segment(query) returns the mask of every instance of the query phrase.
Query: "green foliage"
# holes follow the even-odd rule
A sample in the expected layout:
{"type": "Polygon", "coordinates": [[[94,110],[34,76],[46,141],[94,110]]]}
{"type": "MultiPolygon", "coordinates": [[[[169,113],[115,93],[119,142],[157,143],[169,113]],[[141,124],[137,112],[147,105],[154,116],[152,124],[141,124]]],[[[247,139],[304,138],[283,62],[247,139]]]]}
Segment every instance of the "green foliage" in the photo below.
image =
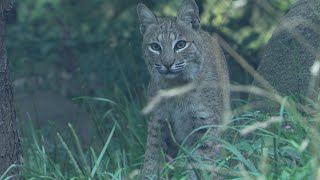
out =
{"type": "MultiPolygon", "coordinates": [[[[130,71],[132,84],[142,84],[146,81],[145,69],[141,58],[139,40],[141,38],[136,23],[136,18],[127,18],[134,13],[132,7],[122,7],[125,9],[120,9],[118,4],[100,0],[89,1],[37,1],[27,0],[18,2],[18,9],[17,24],[8,27],[8,50],[11,61],[11,66],[14,79],[25,77],[40,76],[47,82],[44,86],[56,90],[59,82],[62,81],[56,76],[64,72],[70,73],[74,79],[68,93],[74,96],[91,93],[97,94],[96,89],[108,89],[113,88],[116,83],[124,89],[125,89],[119,80],[120,71],[130,71]],[[48,82],[52,76],[55,84],[48,82]],[[130,70],[132,67],[135,71],[130,70]]],[[[133,5],[132,3],[127,3],[128,6],[133,5]]],[[[141,89],[142,86],[136,86],[141,89]]]]}
{"type": "MultiPolygon", "coordinates": [[[[141,56],[140,49],[141,37],[138,26],[135,8],[137,2],[125,0],[115,1],[101,0],[83,1],[66,0],[44,1],[25,0],[15,2],[17,9],[17,20],[8,26],[7,35],[8,53],[11,64],[13,79],[38,76],[45,82],[43,86],[58,91],[62,81],[59,75],[67,72],[73,79],[67,91],[68,96],[80,96],[84,94],[113,96],[113,91],[100,92],[96,89],[113,89],[115,84],[122,89],[126,89],[125,84],[119,80],[120,71],[127,77],[131,88],[141,91],[148,79],[147,71],[141,56]]],[[[292,2],[292,0],[277,1],[273,0],[263,1],[242,0],[232,1],[225,1],[216,0],[212,1],[199,1],[198,4],[200,8],[203,27],[212,32],[217,32],[229,42],[243,56],[251,63],[257,63],[256,56],[259,48],[266,43],[280,15],[284,13],[292,2]]],[[[146,1],[145,3],[155,10],[157,15],[175,15],[181,0],[173,1],[146,1]]],[[[236,77],[231,80],[243,83],[236,77]]],[[[230,77],[234,77],[233,72],[230,77]]]]}
{"type": "MultiPolygon", "coordinates": [[[[92,123],[96,124],[93,141],[90,147],[84,147],[72,127],[63,131],[71,132],[72,136],[67,137],[61,132],[54,141],[47,138],[44,131],[33,128],[32,124],[24,120],[20,122],[24,161],[21,174],[27,179],[139,179],[146,139],[146,123],[140,111],[145,103],[145,89],[148,78],[147,70],[141,57],[140,48],[141,36],[139,31],[135,9],[137,1],[121,0],[117,1],[101,0],[66,0],[44,1],[25,0],[16,2],[18,15],[16,22],[8,25],[7,34],[8,53],[11,65],[12,79],[40,77],[44,83],[40,88],[51,89],[59,92],[66,86],[68,96],[74,97],[86,107],[92,118],[92,123]],[[72,77],[65,86],[60,75],[68,73],[72,77]]],[[[284,106],[279,112],[280,122],[272,124],[266,128],[257,128],[248,135],[241,135],[242,130],[257,123],[267,121],[269,117],[258,112],[247,112],[233,118],[222,139],[214,139],[220,144],[221,156],[215,160],[217,170],[228,179],[270,179],[274,178],[283,179],[315,179],[319,168],[319,148],[318,131],[315,127],[319,127],[317,116],[306,116],[284,106]]],[[[264,1],[246,0],[205,0],[199,2],[203,27],[212,32],[216,32],[229,42],[234,48],[252,64],[256,63],[257,53],[260,47],[266,43],[279,17],[287,10],[294,0],[268,0],[264,1]]],[[[164,178],[182,179],[187,177],[190,158],[199,163],[201,160],[190,156],[192,150],[182,150],[173,161],[165,164],[162,174],[164,178]]],[[[144,2],[160,15],[175,15],[181,0],[144,2]]],[[[210,178],[210,170],[199,171],[205,177],[210,178]]],[[[241,83],[237,78],[231,80],[241,83]]],[[[5,178],[4,174],[0,179],[5,178]]]]}
{"type": "MultiPolygon", "coordinates": [[[[87,148],[83,147],[81,142],[71,124],[69,124],[69,129],[64,131],[71,131],[72,136],[67,139],[58,133],[56,141],[52,142],[47,141],[40,131],[34,129],[31,121],[27,122],[21,122],[21,126],[29,128],[21,128],[22,140],[22,145],[24,152],[24,164],[22,168],[22,176],[28,179],[106,179],[123,179],[120,177],[128,177],[131,172],[140,168],[143,157],[145,137],[145,123],[143,119],[139,114],[138,109],[127,109],[133,106],[128,104],[128,98],[122,97],[116,100],[119,104],[113,106],[107,112],[103,114],[103,120],[107,120],[106,126],[97,127],[94,135],[99,136],[101,128],[107,133],[103,133],[103,143],[94,143],[92,147],[87,148]],[[111,129],[109,128],[111,124],[111,129]]],[[[98,102],[113,102],[107,99],[89,98],[90,101],[94,99],[98,102]]]]}
{"type": "MultiPolygon", "coordinates": [[[[314,137],[319,134],[319,129],[314,129],[319,126],[318,116],[306,116],[293,109],[287,104],[283,104],[278,117],[269,117],[258,112],[247,112],[236,117],[232,121],[224,131],[223,139],[206,139],[218,142],[218,148],[222,155],[213,161],[215,166],[208,165],[198,157],[194,157],[192,153],[198,146],[188,150],[182,149],[176,158],[165,164],[161,176],[165,178],[184,179],[188,174],[191,163],[200,163],[200,174],[207,179],[211,178],[212,167],[221,176],[227,179],[262,179],[292,179],[315,179],[319,166],[318,160],[319,156],[319,139],[314,137]],[[270,121],[270,118],[279,118],[265,127],[260,126],[259,123],[270,121]],[[245,129],[252,129],[245,134],[245,129]]],[[[24,164],[21,168],[23,176],[28,179],[120,179],[139,179],[140,171],[143,161],[143,157],[146,127],[144,122],[140,122],[139,108],[132,110],[133,104],[126,104],[130,100],[124,97],[116,101],[116,105],[104,115],[108,118],[113,119],[112,128],[106,128],[107,132],[102,146],[86,149],[82,147],[74,129],[69,125],[73,135],[68,144],[60,134],[54,152],[49,152],[45,138],[30,126],[22,131],[24,155],[24,164]]],[[[162,158],[167,159],[164,153],[162,158]]]]}

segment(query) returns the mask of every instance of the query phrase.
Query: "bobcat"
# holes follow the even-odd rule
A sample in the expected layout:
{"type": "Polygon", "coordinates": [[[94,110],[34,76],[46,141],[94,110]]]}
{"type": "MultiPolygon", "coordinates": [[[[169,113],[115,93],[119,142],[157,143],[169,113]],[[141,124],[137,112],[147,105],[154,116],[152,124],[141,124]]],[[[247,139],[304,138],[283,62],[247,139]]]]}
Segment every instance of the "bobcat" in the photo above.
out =
{"type": "MultiPolygon", "coordinates": [[[[148,89],[148,95],[149,99],[155,96],[160,90],[169,89],[186,85],[191,83],[193,88],[189,91],[183,94],[169,98],[164,99],[150,112],[150,119],[148,123],[148,134],[144,165],[143,170],[144,178],[154,176],[156,177],[161,170],[161,149],[167,155],[174,157],[178,154],[179,147],[182,143],[187,148],[194,147],[204,134],[212,138],[219,136],[217,128],[200,128],[207,125],[221,125],[224,112],[229,109],[229,77],[225,60],[217,43],[209,34],[201,30],[199,18],[199,10],[194,0],[185,0],[182,5],[178,13],[177,17],[156,17],[144,4],[139,3],[137,7],[138,16],[140,21],[140,30],[143,36],[143,41],[142,45],[143,53],[151,78],[148,89]],[[197,128],[200,129],[191,135],[191,132],[197,128]],[[188,135],[190,136],[185,140],[188,135]]],[[[211,142],[204,143],[192,154],[202,158],[212,158],[217,155],[214,149],[215,143],[211,142]]]]}

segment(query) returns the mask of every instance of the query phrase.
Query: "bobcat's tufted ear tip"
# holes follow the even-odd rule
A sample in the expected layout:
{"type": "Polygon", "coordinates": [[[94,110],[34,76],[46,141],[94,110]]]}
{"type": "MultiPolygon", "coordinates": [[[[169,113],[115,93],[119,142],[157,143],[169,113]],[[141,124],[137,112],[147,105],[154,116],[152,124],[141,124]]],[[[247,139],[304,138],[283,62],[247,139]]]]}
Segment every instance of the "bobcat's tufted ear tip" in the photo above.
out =
{"type": "Polygon", "coordinates": [[[184,0],[183,3],[184,4],[190,4],[197,5],[195,1],[196,0],[184,0]]]}
{"type": "Polygon", "coordinates": [[[188,25],[191,25],[193,29],[197,30],[200,29],[200,22],[199,13],[199,9],[195,1],[193,0],[185,0],[182,4],[177,17],[179,21],[184,23],[188,25]]]}
{"type": "Polygon", "coordinates": [[[142,10],[140,9],[147,8],[146,5],[145,5],[142,3],[138,3],[137,6],[137,10],[138,14],[140,14],[138,13],[142,10]]]}
{"type": "Polygon", "coordinates": [[[155,16],[147,6],[142,3],[138,3],[137,8],[137,12],[140,23],[140,30],[142,34],[144,34],[149,26],[157,21],[155,16]]]}

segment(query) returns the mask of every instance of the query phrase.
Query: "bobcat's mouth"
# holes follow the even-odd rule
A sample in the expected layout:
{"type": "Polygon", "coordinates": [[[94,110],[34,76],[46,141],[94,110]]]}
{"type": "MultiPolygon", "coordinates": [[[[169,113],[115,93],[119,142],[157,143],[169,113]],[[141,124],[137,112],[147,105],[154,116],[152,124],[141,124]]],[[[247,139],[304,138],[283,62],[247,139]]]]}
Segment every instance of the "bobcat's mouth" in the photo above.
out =
{"type": "Polygon", "coordinates": [[[159,73],[163,75],[166,79],[172,79],[176,78],[180,73],[181,75],[182,69],[178,71],[168,70],[170,71],[160,72],[159,70],[159,73]]]}
{"type": "Polygon", "coordinates": [[[182,70],[176,71],[171,70],[167,70],[161,71],[163,70],[158,70],[160,74],[165,74],[163,75],[170,74],[178,74],[182,72],[182,70]]]}
{"type": "Polygon", "coordinates": [[[179,63],[173,64],[172,66],[168,67],[167,67],[163,65],[155,64],[155,68],[157,69],[160,74],[168,76],[166,75],[175,75],[180,74],[183,70],[186,64],[185,62],[181,62],[179,63]]]}

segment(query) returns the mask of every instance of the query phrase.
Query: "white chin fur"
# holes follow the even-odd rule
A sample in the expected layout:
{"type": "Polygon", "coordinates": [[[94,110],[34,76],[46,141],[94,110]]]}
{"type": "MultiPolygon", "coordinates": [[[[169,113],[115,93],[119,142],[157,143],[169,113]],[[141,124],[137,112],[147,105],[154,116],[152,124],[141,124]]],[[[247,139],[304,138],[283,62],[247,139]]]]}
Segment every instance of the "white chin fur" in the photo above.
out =
{"type": "Polygon", "coordinates": [[[173,79],[177,77],[179,75],[177,74],[166,74],[164,75],[166,79],[173,79]]]}

